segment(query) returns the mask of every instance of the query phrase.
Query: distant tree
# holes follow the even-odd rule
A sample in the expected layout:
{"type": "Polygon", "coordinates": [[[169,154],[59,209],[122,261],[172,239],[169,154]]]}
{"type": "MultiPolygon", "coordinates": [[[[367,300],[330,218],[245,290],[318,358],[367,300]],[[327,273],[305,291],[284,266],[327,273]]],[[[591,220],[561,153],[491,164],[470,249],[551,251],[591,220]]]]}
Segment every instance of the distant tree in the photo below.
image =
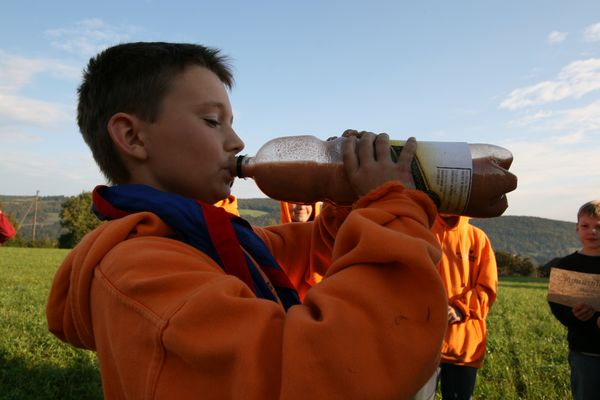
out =
{"type": "Polygon", "coordinates": [[[509,265],[511,264],[511,255],[508,253],[501,251],[495,251],[495,255],[497,266],[498,275],[501,276],[508,276],[509,265]]]}
{"type": "Polygon", "coordinates": [[[261,216],[251,216],[249,215],[242,217],[252,225],[259,226],[263,227],[273,225],[279,223],[279,214],[272,213],[261,216]]]}
{"type": "Polygon", "coordinates": [[[516,261],[512,271],[514,275],[521,276],[535,276],[536,267],[533,263],[529,258],[518,255],[516,255],[516,261]]]}
{"type": "Polygon", "coordinates": [[[539,270],[539,276],[544,277],[549,277],[550,275],[550,270],[555,267],[559,266],[559,262],[561,259],[561,257],[555,257],[547,263],[540,267],[539,270]]]}
{"type": "Polygon", "coordinates": [[[495,253],[498,270],[498,274],[501,276],[534,276],[535,274],[536,268],[532,261],[528,258],[520,255],[515,255],[500,251],[496,251],[495,253]]]}
{"type": "Polygon", "coordinates": [[[68,198],[62,205],[60,214],[61,222],[61,226],[67,231],[59,237],[59,248],[72,248],[89,232],[95,228],[101,223],[91,210],[92,198],[90,192],[84,192],[79,195],[68,198]]]}

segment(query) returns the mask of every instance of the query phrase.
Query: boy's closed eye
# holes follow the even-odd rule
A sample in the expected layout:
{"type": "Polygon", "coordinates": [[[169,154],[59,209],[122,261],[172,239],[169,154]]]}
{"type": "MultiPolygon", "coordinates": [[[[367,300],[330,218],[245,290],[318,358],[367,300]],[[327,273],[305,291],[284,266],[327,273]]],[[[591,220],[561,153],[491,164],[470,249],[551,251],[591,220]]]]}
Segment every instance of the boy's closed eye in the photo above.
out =
{"type": "Polygon", "coordinates": [[[209,118],[204,118],[204,121],[211,127],[217,127],[221,125],[221,124],[217,119],[209,118]]]}

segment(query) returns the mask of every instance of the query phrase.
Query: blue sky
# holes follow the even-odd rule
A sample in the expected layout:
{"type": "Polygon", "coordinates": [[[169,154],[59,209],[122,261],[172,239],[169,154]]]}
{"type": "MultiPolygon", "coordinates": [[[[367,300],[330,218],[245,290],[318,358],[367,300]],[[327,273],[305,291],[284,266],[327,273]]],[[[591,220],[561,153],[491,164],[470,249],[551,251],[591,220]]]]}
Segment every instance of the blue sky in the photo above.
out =
{"type": "MultiPolygon", "coordinates": [[[[76,93],[82,70],[90,57],[103,48],[125,41],[169,41],[192,42],[221,48],[233,61],[236,84],[231,93],[237,133],[246,141],[245,153],[252,154],[266,141],[277,136],[311,134],[324,139],[350,128],[388,133],[395,138],[416,137],[420,140],[492,143],[512,150],[515,160],[511,169],[519,178],[519,188],[509,195],[508,215],[528,215],[574,222],[576,209],[584,202],[600,196],[600,2],[579,0],[429,1],[179,1],[8,1],[3,2],[0,24],[0,194],[11,195],[75,195],[104,182],[77,130],[75,121],[76,93]]],[[[263,196],[251,181],[236,181],[232,192],[242,198],[263,196]]]]}

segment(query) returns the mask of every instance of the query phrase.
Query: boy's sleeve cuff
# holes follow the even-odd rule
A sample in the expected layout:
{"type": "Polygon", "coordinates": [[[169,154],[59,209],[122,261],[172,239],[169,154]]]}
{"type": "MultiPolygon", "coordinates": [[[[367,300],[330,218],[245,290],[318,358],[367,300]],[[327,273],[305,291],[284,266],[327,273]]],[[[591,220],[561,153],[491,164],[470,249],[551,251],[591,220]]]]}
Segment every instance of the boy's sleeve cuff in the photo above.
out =
{"type": "Polygon", "coordinates": [[[437,207],[430,197],[425,193],[418,190],[405,188],[399,181],[388,181],[360,197],[356,200],[352,207],[354,209],[367,207],[371,204],[380,200],[390,195],[396,195],[401,194],[409,198],[422,207],[427,213],[431,222],[437,214],[437,207]]]}

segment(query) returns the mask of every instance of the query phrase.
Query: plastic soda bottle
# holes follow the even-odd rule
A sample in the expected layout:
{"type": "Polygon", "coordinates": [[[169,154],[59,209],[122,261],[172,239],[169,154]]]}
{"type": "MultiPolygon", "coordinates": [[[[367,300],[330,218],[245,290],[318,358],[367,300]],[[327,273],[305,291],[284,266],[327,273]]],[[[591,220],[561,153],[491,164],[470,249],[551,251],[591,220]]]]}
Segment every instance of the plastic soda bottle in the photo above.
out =
{"type": "MultiPolygon", "coordinates": [[[[433,199],[441,213],[482,217],[493,217],[501,215],[508,206],[505,194],[515,189],[517,184],[517,177],[508,171],[513,159],[512,152],[499,146],[488,144],[471,144],[463,142],[436,142],[418,141],[416,156],[413,161],[412,170],[416,188],[425,192],[433,199]]],[[[329,201],[341,205],[351,205],[357,198],[346,176],[342,158],[342,143],[345,137],[324,141],[312,136],[291,136],[272,139],[261,147],[254,157],[237,156],[237,176],[243,178],[249,177],[254,179],[258,187],[268,196],[276,200],[301,203],[314,203],[318,201],[329,201]]],[[[390,140],[390,150],[392,159],[396,160],[406,142],[390,140]]]]}

